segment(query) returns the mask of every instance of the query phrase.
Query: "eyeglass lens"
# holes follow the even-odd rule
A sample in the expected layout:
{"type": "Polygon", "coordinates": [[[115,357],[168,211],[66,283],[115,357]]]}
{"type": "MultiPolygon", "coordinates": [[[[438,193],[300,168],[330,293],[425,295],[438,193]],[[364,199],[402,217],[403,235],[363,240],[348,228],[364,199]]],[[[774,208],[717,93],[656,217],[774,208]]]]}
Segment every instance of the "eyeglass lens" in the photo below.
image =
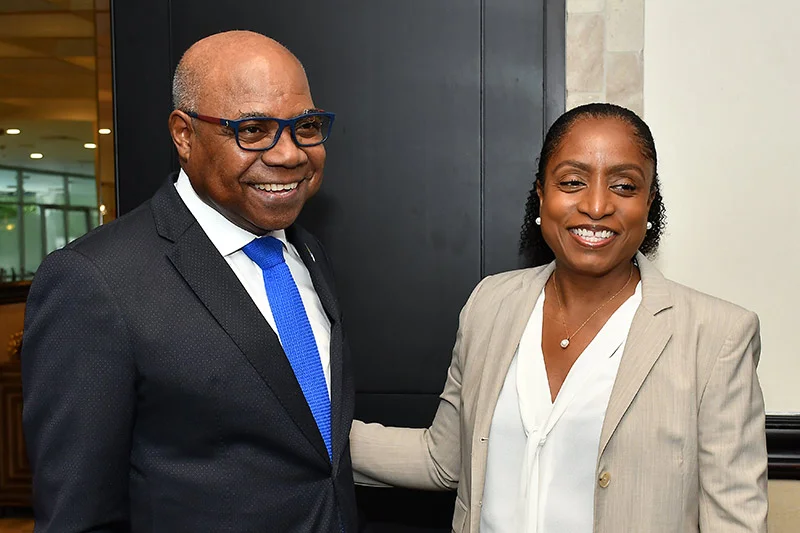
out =
{"type": "MultiPolygon", "coordinates": [[[[272,146],[280,128],[280,123],[271,119],[254,118],[240,123],[238,130],[238,140],[242,148],[255,150],[268,148],[272,146]]],[[[313,146],[322,143],[328,136],[331,123],[330,117],[323,115],[303,115],[295,119],[294,124],[295,139],[299,146],[313,146]]]]}

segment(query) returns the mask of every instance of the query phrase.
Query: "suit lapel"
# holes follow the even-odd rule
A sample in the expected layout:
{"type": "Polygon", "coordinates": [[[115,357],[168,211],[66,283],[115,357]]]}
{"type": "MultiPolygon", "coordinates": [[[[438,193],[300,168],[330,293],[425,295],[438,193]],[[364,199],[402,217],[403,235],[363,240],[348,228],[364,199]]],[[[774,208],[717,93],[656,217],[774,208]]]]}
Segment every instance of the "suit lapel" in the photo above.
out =
{"type": "Polygon", "coordinates": [[[603,454],[610,439],[652,368],[662,353],[672,335],[672,326],[669,313],[662,312],[673,306],[666,281],[654,266],[641,254],[636,254],[642,280],[642,302],[633,319],[607,408],[600,439],[599,457],[603,454]]]}
{"type": "MultiPolygon", "coordinates": [[[[542,269],[528,271],[521,281],[520,290],[514,290],[498,304],[499,309],[492,324],[486,327],[492,330],[486,353],[487,361],[482,371],[476,404],[475,432],[480,439],[488,438],[496,405],[510,366],[537,299],[554,268],[554,263],[542,269]]],[[[479,501],[482,497],[488,446],[482,446],[479,453],[473,454],[472,467],[472,477],[473,495],[479,501]]]]}
{"type": "Polygon", "coordinates": [[[346,413],[352,410],[350,404],[352,398],[343,394],[345,388],[344,377],[344,338],[339,307],[332,287],[325,253],[308,233],[296,224],[287,229],[287,238],[295,247],[309,272],[316,292],[331,323],[330,347],[331,413],[332,448],[336,464],[341,456],[341,451],[349,438],[350,421],[345,419],[346,413]]]}
{"type": "Polygon", "coordinates": [[[157,228],[160,234],[174,243],[167,256],[190,288],[244,355],[323,459],[328,462],[328,454],[318,428],[289,362],[276,335],[264,318],[234,273],[180,199],[173,186],[171,182],[154,197],[153,210],[157,228]]]}
{"type": "Polygon", "coordinates": [[[294,225],[286,230],[287,238],[296,248],[311,276],[314,287],[327,314],[332,323],[339,320],[339,308],[330,282],[327,278],[322,265],[326,265],[324,253],[316,244],[307,232],[298,226],[294,225]]]}

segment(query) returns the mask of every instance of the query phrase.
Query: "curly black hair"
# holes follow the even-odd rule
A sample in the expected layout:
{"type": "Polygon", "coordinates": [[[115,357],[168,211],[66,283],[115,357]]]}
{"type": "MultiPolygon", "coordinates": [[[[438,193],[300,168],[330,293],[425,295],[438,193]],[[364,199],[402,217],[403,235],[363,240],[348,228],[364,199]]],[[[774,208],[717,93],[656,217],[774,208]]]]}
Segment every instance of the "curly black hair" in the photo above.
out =
{"type": "Polygon", "coordinates": [[[540,228],[535,222],[540,209],[536,186],[538,180],[544,180],[545,170],[550,159],[573,124],[584,118],[614,118],[625,122],[633,128],[635,138],[644,157],[652,162],[654,173],[651,189],[655,194],[648,213],[648,220],[653,226],[646,233],[640,251],[650,257],[655,255],[666,224],[666,212],[660,190],[657,168],[657,154],[652,134],[646,123],[635,112],[620,106],[608,103],[590,103],[570,110],[560,116],[547,131],[538,161],[538,167],[533,184],[528,196],[520,241],[520,252],[527,266],[538,266],[546,264],[554,260],[554,254],[545,241],[540,228]]]}

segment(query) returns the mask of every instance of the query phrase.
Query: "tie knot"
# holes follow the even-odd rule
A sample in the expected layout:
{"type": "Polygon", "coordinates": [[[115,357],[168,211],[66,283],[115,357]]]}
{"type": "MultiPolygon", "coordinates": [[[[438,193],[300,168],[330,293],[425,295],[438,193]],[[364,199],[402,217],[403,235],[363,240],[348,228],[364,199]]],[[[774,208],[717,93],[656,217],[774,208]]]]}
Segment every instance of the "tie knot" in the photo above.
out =
{"type": "Polygon", "coordinates": [[[283,254],[283,244],[280,240],[270,236],[266,236],[255,239],[242,248],[243,252],[263,270],[268,269],[285,262],[283,254]]]}

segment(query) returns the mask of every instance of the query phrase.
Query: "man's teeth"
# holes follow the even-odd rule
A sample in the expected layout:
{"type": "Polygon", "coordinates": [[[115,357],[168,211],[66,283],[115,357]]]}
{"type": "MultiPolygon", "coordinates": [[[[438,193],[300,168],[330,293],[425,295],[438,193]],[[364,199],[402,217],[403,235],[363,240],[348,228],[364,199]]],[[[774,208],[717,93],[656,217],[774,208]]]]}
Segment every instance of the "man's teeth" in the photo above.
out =
{"type": "Polygon", "coordinates": [[[253,184],[254,187],[260,190],[269,191],[284,191],[296,189],[300,182],[292,182],[294,183],[282,184],[253,184]]]}
{"type": "Polygon", "coordinates": [[[570,230],[574,234],[590,242],[599,242],[606,239],[611,238],[615,233],[609,230],[594,231],[586,229],[580,228],[575,228],[570,230]]]}

